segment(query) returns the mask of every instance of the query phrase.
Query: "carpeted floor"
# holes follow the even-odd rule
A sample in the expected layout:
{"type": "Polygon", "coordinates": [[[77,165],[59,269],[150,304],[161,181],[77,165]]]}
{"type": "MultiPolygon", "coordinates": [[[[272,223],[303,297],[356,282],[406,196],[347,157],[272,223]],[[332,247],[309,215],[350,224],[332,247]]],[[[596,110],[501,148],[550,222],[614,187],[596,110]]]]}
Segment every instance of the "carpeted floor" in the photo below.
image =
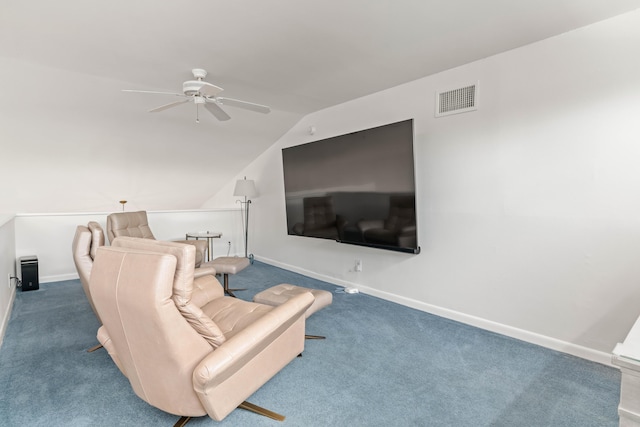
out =
{"type": "MultiPolygon", "coordinates": [[[[307,340],[304,355],[292,362],[248,400],[287,416],[283,424],[243,410],[236,410],[220,423],[205,417],[192,420],[188,426],[456,426],[617,426],[620,374],[615,369],[451,321],[363,294],[334,293],[334,303],[307,319],[307,333],[327,336],[326,340],[307,340]]],[[[0,426],[172,426],[179,418],[154,408],[139,399],[103,349],[88,354],[85,350],[96,344],[95,334],[98,324],[78,280],[42,284],[39,291],[18,292],[0,356],[0,426]]],[[[336,286],[257,262],[231,279],[231,287],[248,287],[247,291],[237,292],[242,299],[250,299],[257,292],[283,282],[336,292],[336,286]]]]}

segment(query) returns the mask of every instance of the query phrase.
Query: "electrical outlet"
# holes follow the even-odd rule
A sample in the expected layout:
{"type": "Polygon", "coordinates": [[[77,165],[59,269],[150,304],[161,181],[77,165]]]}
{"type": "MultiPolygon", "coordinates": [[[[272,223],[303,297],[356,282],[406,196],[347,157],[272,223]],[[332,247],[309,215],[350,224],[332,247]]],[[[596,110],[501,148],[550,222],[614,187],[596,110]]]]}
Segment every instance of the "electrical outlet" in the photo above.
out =
{"type": "Polygon", "coordinates": [[[362,265],[362,261],[360,260],[356,260],[355,262],[355,266],[354,270],[357,272],[362,272],[363,267],[362,265]]]}
{"type": "Polygon", "coordinates": [[[11,273],[8,273],[8,287],[11,288],[12,284],[12,278],[11,273]]]}

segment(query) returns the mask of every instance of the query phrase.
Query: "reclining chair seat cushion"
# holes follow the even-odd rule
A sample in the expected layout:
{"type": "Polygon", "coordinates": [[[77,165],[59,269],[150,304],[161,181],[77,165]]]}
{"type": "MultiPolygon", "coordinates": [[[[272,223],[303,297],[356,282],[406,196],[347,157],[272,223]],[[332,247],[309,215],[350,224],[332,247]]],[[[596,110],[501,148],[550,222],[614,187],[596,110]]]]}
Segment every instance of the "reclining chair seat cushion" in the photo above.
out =
{"type": "Polygon", "coordinates": [[[224,291],[221,285],[215,276],[215,269],[213,272],[204,276],[194,278],[193,285],[193,291],[191,297],[192,303],[201,308],[209,302],[217,298],[224,296],[224,291]]]}
{"type": "Polygon", "coordinates": [[[272,310],[273,307],[266,305],[250,302],[235,298],[226,297],[213,300],[201,308],[203,313],[211,319],[220,328],[226,339],[229,339],[242,330],[272,310]]]}
{"type": "Polygon", "coordinates": [[[202,309],[198,307],[194,304],[190,303],[178,308],[181,314],[194,329],[197,332],[214,348],[217,348],[226,341],[226,336],[214,321],[204,313],[202,309]]]}

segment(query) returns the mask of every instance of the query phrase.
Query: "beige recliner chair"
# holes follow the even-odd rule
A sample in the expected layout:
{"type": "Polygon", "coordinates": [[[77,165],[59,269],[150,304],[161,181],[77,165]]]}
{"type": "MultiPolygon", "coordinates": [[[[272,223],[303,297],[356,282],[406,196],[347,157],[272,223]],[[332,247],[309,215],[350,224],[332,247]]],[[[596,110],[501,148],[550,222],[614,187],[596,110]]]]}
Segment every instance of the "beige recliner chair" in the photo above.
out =
{"type": "Polygon", "coordinates": [[[119,237],[112,242],[112,247],[99,247],[90,281],[90,289],[103,324],[98,333],[98,338],[122,372],[129,380],[134,392],[149,404],[162,410],[182,417],[176,425],[183,425],[190,417],[208,415],[219,422],[237,407],[253,410],[276,419],[285,418],[244,401],[304,350],[305,312],[315,300],[310,293],[302,294],[277,307],[273,307],[224,296],[223,289],[214,276],[206,275],[195,280],[210,291],[207,295],[201,291],[194,301],[194,271],[195,247],[178,243],[135,238],[119,237]]]}
{"type": "MultiPolygon", "coordinates": [[[[120,212],[112,213],[107,216],[107,234],[109,242],[113,242],[114,238],[123,236],[150,239],[156,240],[149,226],[146,211],[138,211],[136,212],[120,212]]],[[[207,249],[207,242],[203,240],[179,240],[176,242],[190,244],[196,247],[196,255],[195,266],[197,270],[205,259],[205,253],[207,249]]],[[[207,274],[214,274],[209,265],[206,271],[196,271],[196,276],[207,274]]]]}
{"type": "MultiPolygon", "coordinates": [[[[100,317],[94,305],[89,286],[89,281],[94,261],[98,247],[104,246],[105,242],[105,236],[102,228],[97,222],[91,221],[87,226],[81,225],[77,226],[75,235],[72,244],[72,255],[83,289],[92,309],[101,323],[100,317]]],[[[102,347],[102,345],[98,345],[86,350],[92,352],[102,347]]]]}

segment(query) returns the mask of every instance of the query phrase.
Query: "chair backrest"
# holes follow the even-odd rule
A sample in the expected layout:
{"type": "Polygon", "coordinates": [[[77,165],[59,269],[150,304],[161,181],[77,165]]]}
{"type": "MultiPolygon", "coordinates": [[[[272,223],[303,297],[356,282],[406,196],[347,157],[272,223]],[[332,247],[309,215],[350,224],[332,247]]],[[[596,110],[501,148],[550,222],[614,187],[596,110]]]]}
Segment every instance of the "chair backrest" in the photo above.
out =
{"type": "Polygon", "coordinates": [[[105,236],[102,228],[97,222],[91,221],[88,226],[78,225],[76,231],[72,244],[72,253],[75,265],[83,288],[91,307],[100,321],[100,318],[96,310],[90,290],[89,283],[91,272],[98,247],[104,246],[105,242],[105,236]]]}
{"type": "Polygon", "coordinates": [[[121,236],[134,237],[150,239],[155,239],[155,238],[148,224],[147,214],[146,211],[139,211],[135,212],[119,212],[113,213],[107,216],[107,233],[109,242],[113,242],[114,239],[121,236]]]}
{"type": "Polygon", "coordinates": [[[193,387],[193,370],[204,357],[214,350],[185,320],[172,299],[176,272],[177,259],[174,255],[114,246],[99,248],[94,265],[90,284],[96,305],[119,362],[119,367],[130,382],[135,393],[149,404],[169,413],[197,416],[207,415],[193,387]]]}
{"type": "Polygon", "coordinates": [[[194,274],[195,254],[196,250],[193,245],[172,242],[130,237],[118,237],[112,242],[112,246],[172,255],[176,260],[176,268],[173,276],[172,293],[172,299],[180,312],[187,321],[212,347],[216,348],[226,340],[225,336],[218,326],[207,316],[203,313],[200,307],[192,301],[194,274]]]}
{"type": "Polygon", "coordinates": [[[312,197],[304,198],[303,202],[304,218],[304,225],[305,231],[328,227],[336,225],[336,215],[334,209],[332,196],[322,196],[320,197],[312,197]]]}

